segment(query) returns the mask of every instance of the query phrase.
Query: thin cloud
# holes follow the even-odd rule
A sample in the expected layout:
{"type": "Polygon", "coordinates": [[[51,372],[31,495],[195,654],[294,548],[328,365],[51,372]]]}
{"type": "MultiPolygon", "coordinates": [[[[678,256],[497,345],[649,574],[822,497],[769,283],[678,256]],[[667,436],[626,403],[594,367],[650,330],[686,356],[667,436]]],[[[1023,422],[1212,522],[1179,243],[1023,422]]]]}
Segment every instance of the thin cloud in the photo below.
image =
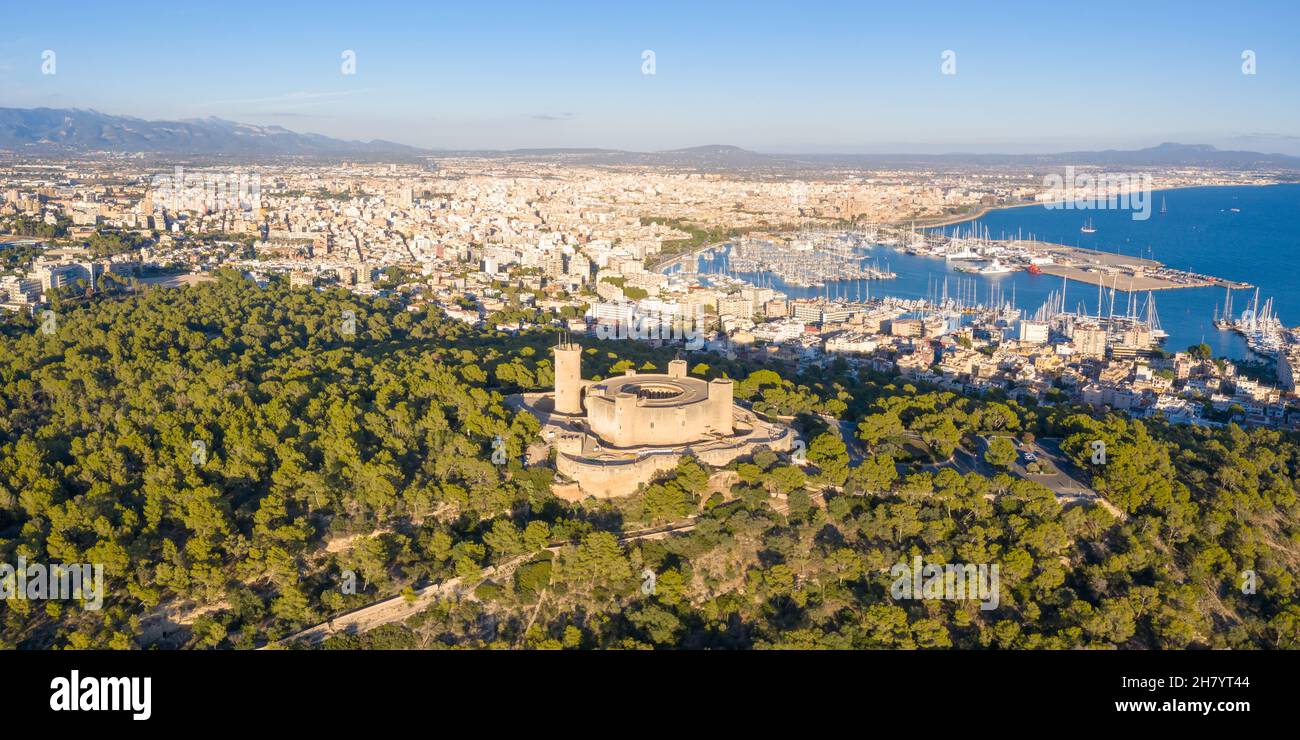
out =
{"type": "Polygon", "coordinates": [[[204,108],[220,107],[236,105],[259,105],[272,104],[279,105],[308,104],[316,101],[350,96],[370,92],[373,88],[355,90],[322,92],[297,91],[269,97],[240,99],[208,102],[196,104],[195,107],[204,108]]]}

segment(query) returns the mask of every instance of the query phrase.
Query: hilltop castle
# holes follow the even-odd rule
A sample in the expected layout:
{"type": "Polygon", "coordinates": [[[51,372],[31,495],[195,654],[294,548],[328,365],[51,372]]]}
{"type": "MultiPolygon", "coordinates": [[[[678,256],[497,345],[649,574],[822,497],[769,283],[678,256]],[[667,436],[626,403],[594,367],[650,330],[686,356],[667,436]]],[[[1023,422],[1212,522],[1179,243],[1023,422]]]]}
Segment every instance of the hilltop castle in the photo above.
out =
{"type": "Polygon", "coordinates": [[[514,402],[542,420],[542,437],[556,449],[556,470],[576,483],[576,487],[556,486],[564,498],[611,497],[631,494],[661,471],[671,470],[685,454],[694,455],[704,463],[720,467],[763,446],[779,451],[791,449],[794,433],[786,426],[762,421],[751,412],[734,404],[734,381],[724,378],[707,381],[689,376],[684,359],[670,361],[667,374],[641,374],[629,369],[624,375],[603,380],[582,380],[581,373],[582,348],[574,343],[561,343],[554,348],[555,391],[514,397],[514,402]]]}
{"type": "Polygon", "coordinates": [[[676,359],[669,363],[668,374],[638,374],[630,369],[624,376],[596,382],[583,381],[580,376],[580,347],[574,343],[555,347],[555,413],[576,416],[584,416],[589,430],[610,446],[622,448],[650,445],[675,445],[703,441],[713,436],[730,436],[734,429],[733,384],[730,379],[703,380],[688,377],[685,360],[676,359]]]}

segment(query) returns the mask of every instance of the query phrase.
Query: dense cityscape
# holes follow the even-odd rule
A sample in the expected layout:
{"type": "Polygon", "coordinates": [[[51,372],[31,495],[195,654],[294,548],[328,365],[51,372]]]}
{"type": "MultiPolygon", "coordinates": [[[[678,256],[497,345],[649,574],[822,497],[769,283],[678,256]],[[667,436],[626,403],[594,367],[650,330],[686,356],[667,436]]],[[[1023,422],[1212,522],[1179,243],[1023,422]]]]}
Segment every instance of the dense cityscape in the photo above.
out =
{"type": "MultiPolygon", "coordinates": [[[[1,286],[7,309],[35,314],[48,307],[51,294],[86,296],[103,287],[177,286],[211,279],[218,269],[233,269],[258,285],[277,278],[303,288],[339,287],[362,295],[382,295],[412,307],[430,304],[456,320],[512,333],[553,324],[568,332],[687,344],[716,351],[801,365],[824,364],[840,354],[851,362],[967,394],[997,391],[1042,402],[1059,399],[1180,423],[1215,425],[1232,422],[1296,429],[1300,422],[1293,374],[1300,339],[1255,303],[1240,331],[1261,334],[1260,358],[1274,358],[1272,373],[1246,372],[1197,348],[1164,348],[1152,292],[1133,294],[1134,275],[1152,289],[1231,282],[1188,274],[1139,258],[1121,258],[1054,245],[918,232],[916,223],[954,222],[992,207],[1043,201],[1053,195],[1027,173],[860,172],[818,180],[654,168],[600,168],[468,158],[399,165],[253,166],[234,172],[201,167],[156,173],[113,157],[60,164],[9,163],[0,222],[10,234],[1,286]],[[929,300],[891,298],[879,255],[900,250],[971,264],[975,274],[1027,270],[1063,276],[1056,300],[1030,313],[1003,295],[967,295],[945,281],[929,300]],[[779,276],[785,284],[818,286],[859,278],[880,279],[878,296],[790,297],[769,283],[778,255],[795,258],[779,276]],[[698,255],[731,249],[730,272],[748,265],[753,282],[723,272],[700,274],[698,255]],[[1067,309],[1069,289],[1088,290],[1089,281],[1104,295],[1092,316],[1067,309]],[[1091,275],[1065,272],[1072,260],[1090,266],[1091,275]],[[745,263],[744,253],[757,245],[767,251],[745,263]],[[1131,305],[1114,307],[1117,286],[1131,305]]],[[[1155,176],[1155,188],[1273,183],[1277,174],[1205,170],[1155,176]]],[[[1100,191],[1079,193],[1080,200],[1106,199],[1100,191]]]]}

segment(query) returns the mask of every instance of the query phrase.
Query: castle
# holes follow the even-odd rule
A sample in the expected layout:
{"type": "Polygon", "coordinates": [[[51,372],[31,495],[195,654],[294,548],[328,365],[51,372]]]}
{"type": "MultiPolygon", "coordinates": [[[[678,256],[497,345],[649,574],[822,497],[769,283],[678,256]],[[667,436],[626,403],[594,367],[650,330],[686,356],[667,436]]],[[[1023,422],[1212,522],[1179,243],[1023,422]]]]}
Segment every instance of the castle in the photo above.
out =
{"type": "Polygon", "coordinates": [[[592,496],[602,498],[629,495],[660,472],[673,469],[684,455],[693,455],[708,465],[721,467],[764,446],[781,452],[792,448],[794,435],[790,428],[762,420],[734,402],[734,381],[724,378],[707,381],[689,376],[685,360],[670,361],[667,374],[641,374],[629,369],[624,375],[603,380],[582,380],[581,373],[582,348],[574,343],[561,343],[554,348],[555,392],[513,396],[512,402],[536,415],[543,424],[542,436],[556,451],[556,469],[577,485],[555,487],[562,497],[576,499],[592,496]]]}
{"type": "Polygon", "coordinates": [[[733,382],[729,379],[716,379],[708,382],[687,376],[686,362],[681,359],[670,361],[668,375],[655,374],[639,375],[630,369],[624,376],[597,382],[583,381],[580,376],[580,347],[574,343],[555,347],[555,413],[582,416],[585,399],[585,419],[590,431],[610,446],[624,448],[640,446],[671,445],[703,441],[712,435],[727,436],[733,433],[733,382]]]}

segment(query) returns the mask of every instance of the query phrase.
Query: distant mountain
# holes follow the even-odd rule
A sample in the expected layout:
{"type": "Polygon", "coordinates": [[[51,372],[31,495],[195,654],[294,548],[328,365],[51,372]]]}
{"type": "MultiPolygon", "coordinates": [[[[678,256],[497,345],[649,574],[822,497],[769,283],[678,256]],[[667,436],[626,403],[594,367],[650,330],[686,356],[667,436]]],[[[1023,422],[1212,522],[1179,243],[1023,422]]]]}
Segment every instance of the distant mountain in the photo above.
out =
{"type": "Polygon", "coordinates": [[[786,162],[782,157],[759,153],[728,145],[706,145],[702,146],[653,153],[646,156],[687,164],[693,164],[703,167],[715,166],[722,167],[738,167],[745,168],[778,166],[786,162]]]}
{"type": "Polygon", "coordinates": [[[652,152],[638,152],[622,150],[590,148],[564,148],[456,151],[439,152],[439,156],[473,156],[502,158],[525,161],[561,160],[568,163],[601,166],[657,166],[709,170],[790,169],[801,165],[796,159],[780,155],[762,154],[731,145],[705,145],[694,147],[652,152]]]}
{"type": "Polygon", "coordinates": [[[258,126],[212,118],[177,121],[149,121],[133,117],[108,115],[93,110],[40,108],[32,109],[0,108],[0,149],[24,153],[95,152],[175,154],[191,156],[214,155],[247,156],[308,155],[346,156],[387,154],[400,155],[422,155],[425,150],[385,141],[346,141],[315,134],[293,132],[278,126],[258,126]]]}
{"type": "Polygon", "coordinates": [[[1068,159],[1072,158],[1092,164],[1124,164],[1154,166],[1171,165],[1214,166],[1231,167],[1248,169],[1281,166],[1294,168],[1300,166],[1300,157],[1280,154],[1267,154],[1249,151],[1220,150],[1210,145],[1190,145],[1166,142],[1156,146],[1133,151],[1111,150],[1092,152],[1075,152],[1057,156],[1068,159]]]}
{"type": "Polygon", "coordinates": [[[641,152],[593,148],[544,148],[505,150],[434,151],[386,141],[348,141],[310,133],[299,133],[277,126],[250,125],[212,117],[179,121],[150,121],[133,117],[108,115],[91,110],[38,108],[34,109],[0,108],[0,151],[41,154],[104,152],[200,157],[308,156],[330,158],[395,158],[476,156],[528,161],[553,161],[596,166],[656,166],[709,171],[760,171],[802,175],[832,169],[1008,167],[1036,168],[1075,165],[1114,167],[1162,167],[1195,166],[1243,170],[1284,169],[1300,171],[1300,157],[1244,151],[1219,150],[1212,146],[1169,143],[1138,150],[1079,151],[1050,154],[764,154],[729,145],[716,144],[655,152],[641,152]]]}
{"type": "Polygon", "coordinates": [[[727,145],[711,145],[655,152],[648,152],[587,148],[564,148],[438,152],[439,156],[468,156],[491,157],[525,161],[552,161],[599,166],[662,166],[706,170],[778,170],[786,174],[812,175],[821,170],[834,169],[1014,167],[1030,170],[1068,165],[1114,167],[1160,167],[1193,166],[1241,170],[1274,169],[1300,170],[1300,158],[1281,154],[1219,150],[1212,146],[1165,143],[1158,146],[1137,150],[1078,151],[1046,154],[982,154],[964,153],[922,154],[765,154],[727,145]]]}
{"type": "Polygon", "coordinates": [[[1287,169],[1300,170],[1300,157],[1281,154],[1267,154],[1256,152],[1220,150],[1210,145],[1190,145],[1175,143],[1163,143],[1157,146],[1135,150],[1078,151],[1043,154],[984,154],[962,153],[928,154],[851,154],[789,155],[805,163],[819,163],[830,166],[878,167],[885,166],[944,166],[1035,167],[1072,165],[1089,166],[1165,167],[1176,166],[1211,167],[1240,170],[1273,169],[1287,169]]]}

